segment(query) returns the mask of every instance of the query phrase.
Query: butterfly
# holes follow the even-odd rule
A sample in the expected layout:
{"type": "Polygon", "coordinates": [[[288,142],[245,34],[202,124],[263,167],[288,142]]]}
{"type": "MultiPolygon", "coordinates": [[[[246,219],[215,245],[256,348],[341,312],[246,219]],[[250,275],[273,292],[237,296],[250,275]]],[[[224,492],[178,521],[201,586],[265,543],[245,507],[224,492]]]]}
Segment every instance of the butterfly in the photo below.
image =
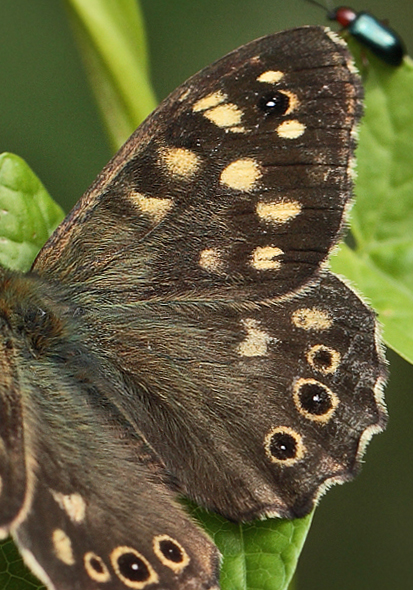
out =
{"type": "Polygon", "coordinates": [[[386,412],[381,391],[387,375],[374,312],[340,279],[329,271],[325,261],[342,233],[345,214],[351,198],[356,127],[362,112],[362,89],[344,42],[324,27],[303,27],[271,35],[243,46],[192,77],[169,96],[126,142],[41,250],[28,275],[0,268],[0,440],[0,524],[2,536],[12,535],[29,567],[49,588],[58,590],[189,589],[218,589],[219,552],[213,543],[188,516],[176,498],[182,495],[233,520],[245,521],[272,516],[295,518],[309,513],[327,486],[354,477],[370,435],[385,428],[386,412]]]}

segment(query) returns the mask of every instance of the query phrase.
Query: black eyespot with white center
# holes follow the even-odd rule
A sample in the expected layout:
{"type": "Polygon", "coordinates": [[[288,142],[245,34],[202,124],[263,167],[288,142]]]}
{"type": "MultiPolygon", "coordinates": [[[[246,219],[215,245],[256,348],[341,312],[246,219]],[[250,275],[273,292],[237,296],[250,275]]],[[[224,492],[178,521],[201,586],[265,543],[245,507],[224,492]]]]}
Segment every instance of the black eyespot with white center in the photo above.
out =
{"type": "Polygon", "coordinates": [[[180,543],[168,535],[159,535],[154,538],[153,548],[156,555],[163,564],[177,573],[186,567],[190,560],[188,554],[180,543]]]}
{"type": "Polygon", "coordinates": [[[266,453],[272,462],[284,465],[285,466],[291,466],[303,457],[305,452],[305,448],[303,444],[301,435],[296,432],[291,428],[282,426],[274,428],[265,436],[265,447],[266,453]]]}
{"type": "Polygon", "coordinates": [[[299,379],[294,386],[293,398],[296,406],[300,413],[310,420],[321,422],[327,422],[331,417],[339,401],[336,395],[324,384],[314,379],[299,379]]]}
{"type": "Polygon", "coordinates": [[[291,459],[296,457],[297,451],[297,445],[296,441],[293,436],[287,433],[279,432],[272,435],[270,445],[270,449],[271,455],[281,461],[291,459]]]}
{"type": "Polygon", "coordinates": [[[158,582],[158,576],[146,558],[131,547],[121,546],[113,550],[111,556],[111,562],[116,573],[123,583],[130,588],[134,588],[138,590],[145,588],[148,585],[158,582]]]}
{"type": "Polygon", "coordinates": [[[260,98],[258,102],[258,107],[268,115],[283,115],[289,110],[290,104],[290,97],[286,94],[282,92],[278,91],[273,91],[267,93],[260,98]]]}
{"type": "Polygon", "coordinates": [[[183,555],[181,550],[175,543],[170,540],[162,540],[159,544],[160,550],[166,559],[175,563],[181,563],[183,560],[183,555]]]}
{"type": "Polygon", "coordinates": [[[118,562],[118,566],[123,576],[127,578],[128,580],[142,582],[148,580],[150,573],[148,568],[143,560],[138,557],[133,553],[126,553],[119,557],[118,562]]]}

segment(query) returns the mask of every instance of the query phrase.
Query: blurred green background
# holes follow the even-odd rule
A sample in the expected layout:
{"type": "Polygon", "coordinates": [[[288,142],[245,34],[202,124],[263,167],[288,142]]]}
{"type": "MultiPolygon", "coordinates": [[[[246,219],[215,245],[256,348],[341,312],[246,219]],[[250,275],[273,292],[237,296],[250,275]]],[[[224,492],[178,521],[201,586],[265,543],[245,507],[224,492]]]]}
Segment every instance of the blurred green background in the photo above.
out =
{"type": "MultiPolygon", "coordinates": [[[[12,151],[23,157],[38,174],[54,198],[68,211],[111,156],[110,148],[83,71],[66,17],[63,2],[59,0],[0,0],[0,151],[12,151]]],[[[413,440],[413,368],[390,352],[391,377],[387,393],[390,421],[386,433],[374,438],[368,451],[363,472],[354,483],[332,489],[321,502],[299,565],[297,584],[301,590],[390,590],[411,590],[413,586],[413,471],[412,466],[413,440]]],[[[241,44],[270,32],[304,24],[325,23],[325,13],[302,0],[143,0],[141,4],[146,18],[154,84],[159,100],[194,72],[241,44]]],[[[367,9],[391,24],[403,37],[409,51],[413,54],[413,0],[367,0],[351,5],[357,10],[367,9]]]]}

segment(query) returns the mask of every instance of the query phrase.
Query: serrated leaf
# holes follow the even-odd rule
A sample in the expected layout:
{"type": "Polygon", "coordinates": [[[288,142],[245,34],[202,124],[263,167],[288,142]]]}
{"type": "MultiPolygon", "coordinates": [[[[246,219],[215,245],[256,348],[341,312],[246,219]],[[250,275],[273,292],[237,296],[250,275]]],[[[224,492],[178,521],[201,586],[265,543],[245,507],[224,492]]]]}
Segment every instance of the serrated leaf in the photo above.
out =
{"type": "Polygon", "coordinates": [[[25,162],[18,156],[8,153],[2,153],[0,157],[0,264],[11,269],[25,271],[29,270],[39,250],[63,218],[64,214],[62,210],[51,198],[38,178],[25,162]]]}
{"type": "Polygon", "coordinates": [[[81,54],[94,93],[113,146],[117,150],[143,120],[157,105],[148,74],[146,43],[143,21],[138,2],[133,0],[66,0],[81,54]]]}

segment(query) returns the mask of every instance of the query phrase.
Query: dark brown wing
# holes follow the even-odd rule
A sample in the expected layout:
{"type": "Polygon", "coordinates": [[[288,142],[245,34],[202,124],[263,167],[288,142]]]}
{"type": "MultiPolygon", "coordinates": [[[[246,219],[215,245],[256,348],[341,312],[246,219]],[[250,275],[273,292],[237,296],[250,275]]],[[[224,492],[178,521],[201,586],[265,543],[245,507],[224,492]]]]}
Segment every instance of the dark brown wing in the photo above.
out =
{"type": "Polygon", "coordinates": [[[203,299],[261,300],[293,292],[313,277],[337,240],[343,221],[344,209],[351,195],[351,163],[354,145],[354,130],[361,113],[361,88],[343,41],[322,27],[306,27],[273,35],[253,42],[235,51],[197,74],[171,94],[135,133],[110,163],[42,250],[33,266],[37,272],[71,284],[87,283],[87,289],[95,288],[113,299],[127,287],[133,298],[199,296],[203,299]]]}
{"type": "Polygon", "coordinates": [[[382,430],[387,422],[382,392],[386,371],[378,340],[375,315],[343,282],[330,273],[325,273],[311,287],[281,303],[215,303],[188,301],[105,307],[98,319],[92,311],[83,316],[89,331],[95,332],[90,344],[117,369],[127,388],[129,394],[116,397],[116,403],[151,444],[180,483],[182,491],[202,505],[236,520],[245,520],[271,515],[299,517],[308,513],[326,484],[345,481],[355,476],[367,443],[373,433],[382,430]]]}
{"type": "Polygon", "coordinates": [[[158,453],[177,480],[179,489],[204,505],[238,520],[273,514],[293,517],[308,513],[325,482],[342,481],[354,475],[368,434],[385,426],[385,412],[379,395],[384,376],[384,360],[377,344],[375,316],[341,280],[320,269],[339,234],[350,195],[355,126],[360,115],[360,84],[342,40],[323,28],[307,27],[270,36],[241,48],[200,73],[174,92],[132,137],[41,252],[33,268],[40,274],[61,282],[82,320],[82,334],[89,348],[113,367],[112,401],[158,453]],[[125,384],[126,393],[116,393],[119,381],[125,384]]]}
{"type": "Polygon", "coordinates": [[[214,545],[176,502],[167,484],[164,464],[143,438],[133,430],[111,400],[125,393],[121,379],[113,385],[104,358],[96,358],[82,345],[77,327],[68,305],[59,303],[59,293],[40,281],[6,272],[0,286],[1,329],[0,380],[0,530],[3,536],[11,533],[28,565],[50,590],[83,590],[140,588],[192,590],[209,590],[217,587],[219,553],[214,545]]]}

